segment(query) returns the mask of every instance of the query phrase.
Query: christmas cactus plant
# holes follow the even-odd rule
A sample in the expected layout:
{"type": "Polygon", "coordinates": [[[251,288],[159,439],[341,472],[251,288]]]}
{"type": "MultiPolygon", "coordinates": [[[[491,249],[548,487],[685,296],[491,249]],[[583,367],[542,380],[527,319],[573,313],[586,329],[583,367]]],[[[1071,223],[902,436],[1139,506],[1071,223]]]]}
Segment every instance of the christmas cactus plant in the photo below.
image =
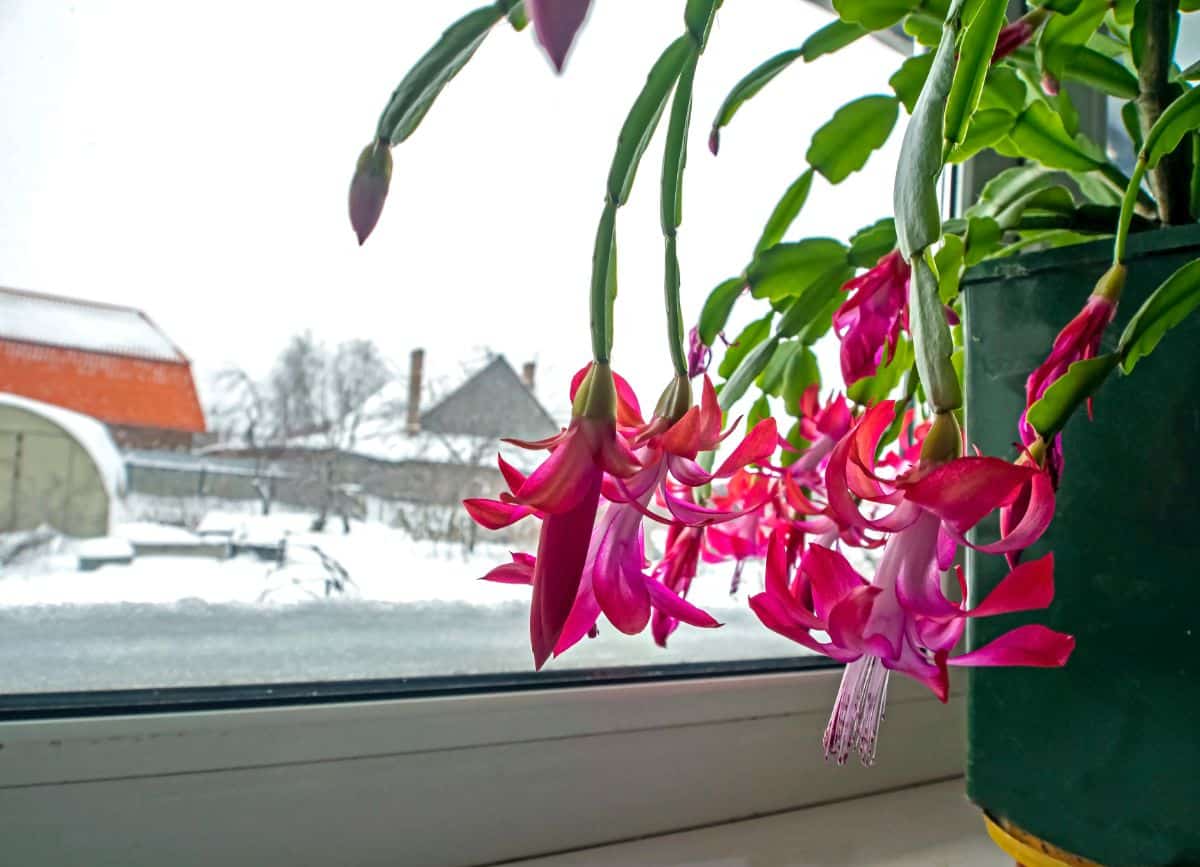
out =
{"type": "MultiPolygon", "coordinates": [[[[1173,63],[1181,13],[1200,8],[1196,0],[1047,0],[1009,21],[1007,0],[833,0],[838,19],[748,72],[717,107],[708,142],[713,155],[742,103],[762,95],[787,65],[813,62],[877,31],[903,28],[918,48],[891,75],[892,95],[866,95],[836,110],[806,150],[809,167],[781,196],[744,268],[714,288],[691,324],[680,304],[680,264],[675,253],[696,75],[721,0],[686,0],[681,35],[661,52],[619,131],[596,235],[590,286],[591,359],[571,382],[571,425],[547,441],[515,443],[546,455],[528,476],[500,459],[507,490],[464,505],[488,529],[540,521],[538,551],[517,554],[484,577],[532,586],[530,634],[535,667],[596,633],[601,620],[624,633],[650,632],[661,646],[680,623],[705,629],[720,624],[686,597],[700,562],[765,560],[765,589],[749,601],[763,626],[847,666],[825,738],[827,756],[873,760],[890,671],[914,677],[946,701],[949,666],[1063,666],[1075,639],[1040,625],[1025,624],[978,648],[952,655],[968,619],[1046,608],[1054,597],[1054,555],[1021,559],[1051,524],[1064,463],[1061,429],[1109,376],[1125,375],[1200,303],[1200,261],[1180,268],[1143,303],[1110,353],[1099,350],[1125,284],[1129,232],[1194,220],[1200,213],[1200,93],[1189,83],[1200,71],[1173,63]],[[1113,237],[1113,263],[1028,376],[1025,411],[1012,420],[1013,454],[993,457],[972,451],[962,432],[960,281],[965,269],[984,260],[1104,236],[1113,237]],[[660,121],[666,126],[660,186],[667,341],[674,372],[649,414],[611,364],[618,217],[660,121]],[[848,239],[782,240],[804,205],[815,173],[834,185],[861,168],[890,135],[902,108],[909,116],[894,179],[894,217],[865,226],[848,239]],[[1121,117],[1138,158],[1129,177],[1082,131],[1070,94],[1082,86],[1124,101],[1121,117]],[[1021,162],[997,175],[953,218],[944,220],[938,185],[949,168],[988,150],[1021,162]],[[982,600],[952,601],[943,590],[964,545],[1008,561],[1009,576],[982,600]],[[841,384],[822,383],[812,347],[820,339],[840,341],[841,384]],[[656,564],[647,561],[645,533],[654,523],[666,526],[665,551],[656,564]],[[724,334],[735,305],[755,306],[760,315],[737,334],[724,334]],[[985,541],[967,533],[995,513],[999,536],[985,541]],[[744,432],[728,412],[744,398],[750,405],[744,432]],[[856,549],[881,549],[879,557],[856,556],[856,549]],[[707,372],[718,355],[716,382],[707,372]]],[[[350,189],[350,219],[361,244],[374,229],[387,196],[393,154],[496,25],[531,30],[560,73],[587,16],[589,0],[497,0],[457,20],[403,78],[380,115],[375,138],[362,152],[350,189]]]]}

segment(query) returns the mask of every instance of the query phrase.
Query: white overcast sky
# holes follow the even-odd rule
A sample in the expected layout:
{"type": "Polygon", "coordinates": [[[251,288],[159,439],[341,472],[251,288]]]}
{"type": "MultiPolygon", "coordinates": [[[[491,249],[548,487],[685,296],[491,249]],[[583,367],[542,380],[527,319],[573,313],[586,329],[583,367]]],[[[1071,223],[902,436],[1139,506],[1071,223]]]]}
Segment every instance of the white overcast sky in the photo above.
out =
{"type": "MultiPolygon", "coordinates": [[[[360,250],[346,218],[346,195],[353,164],[394,84],[448,24],[479,0],[343,2],[104,0],[0,0],[0,285],[132,305],[147,311],[192,359],[201,377],[230,362],[263,374],[289,334],[309,327],[326,342],[370,336],[402,370],[410,348],[424,346],[433,372],[446,376],[490,347],[516,364],[536,357],[541,395],[556,411],[564,404],[566,376],[589,357],[586,298],[594,231],[618,127],[659,51],[682,31],[682,0],[597,0],[563,77],[556,77],[531,37],[501,24],[441,98],[412,139],[397,148],[390,199],[374,236],[360,250]]],[[[721,11],[698,73],[680,243],[686,317],[692,321],[713,284],[740,271],[777,197],[802,169],[811,135],[842,102],[869,92],[883,92],[901,57],[872,39],[785,73],[737,115],[714,159],[704,147],[710,121],[728,87],[760,60],[798,43],[830,18],[804,0],[729,0],[721,11]]],[[[670,374],[661,308],[662,248],[657,206],[661,129],[641,168],[631,203],[619,214],[620,280],[614,359],[651,405],[670,374]]],[[[867,168],[836,189],[819,181],[793,234],[842,237],[888,212],[900,128],[867,168]]]]}

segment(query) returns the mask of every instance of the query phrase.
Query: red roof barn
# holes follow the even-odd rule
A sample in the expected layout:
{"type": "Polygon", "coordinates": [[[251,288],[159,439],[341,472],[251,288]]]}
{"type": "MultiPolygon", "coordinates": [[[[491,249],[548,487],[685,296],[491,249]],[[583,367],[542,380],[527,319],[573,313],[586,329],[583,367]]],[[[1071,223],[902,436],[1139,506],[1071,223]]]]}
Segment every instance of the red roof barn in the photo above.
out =
{"type": "Polygon", "coordinates": [[[143,448],[190,448],[193,434],[205,432],[205,424],[188,359],[145,314],[136,309],[0,287],[0,390],[74,410],[107,423],[119,445],[143,448]]]}

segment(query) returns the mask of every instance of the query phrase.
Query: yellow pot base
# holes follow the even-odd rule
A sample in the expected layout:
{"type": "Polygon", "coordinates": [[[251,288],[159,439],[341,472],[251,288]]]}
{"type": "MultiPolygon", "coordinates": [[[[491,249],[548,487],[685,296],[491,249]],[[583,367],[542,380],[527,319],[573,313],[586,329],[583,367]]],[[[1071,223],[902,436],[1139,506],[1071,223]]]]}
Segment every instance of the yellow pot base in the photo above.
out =
{"type": "Polygon", "coordinates": [[[999,823],[985,812],[983,816],[987,832],[997,846],[1013,858],[1020,867],[1103,867],[1098,863],[1058,848],[1007,822],[999,823]]]}

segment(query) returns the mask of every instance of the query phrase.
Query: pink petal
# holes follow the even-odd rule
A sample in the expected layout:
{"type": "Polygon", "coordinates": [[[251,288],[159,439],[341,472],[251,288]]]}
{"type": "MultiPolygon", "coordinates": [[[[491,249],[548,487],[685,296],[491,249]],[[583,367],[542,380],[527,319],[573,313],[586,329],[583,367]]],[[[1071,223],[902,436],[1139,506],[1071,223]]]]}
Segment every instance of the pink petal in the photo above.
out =
{"type": "Polygon", "coordinates": [[[598,481],[601,474],[594,462],[591,448],[581,429],[573,427],[551,455],[528,477],[515,494],[515,498],[521,503],[552,513],[560,513],[573,509],[591,489],[593,481],[598,481]]]}
{"type": "Polygon", "coordinates": [[[708,472],[699,464],[695,461],[678,455],[669,455],[668,464],[672,476],[680,482],[690,487],[697,487],[710,483],[716,476],[708,472]]]}
{"type": "Polygon", "coordinates": [[[787,546],[785,533],[779,530],[774,530],[769,537],[765,568],[765,589],[768,594],[784,599],[791,599],[788,577],[787,546]]]}
{"type": "Polygon", "coordinates": [[[758,423],[720,466],[714,475],[720,478],[727,478],[748,464],[761,462],[767,459],[775,450],[778,437],[777,424],[773,418],[766,418],[758,423]]]}
{"type": "Polygon", "coordinates": [[[864,586],[868,583],[851,565],[841,553],[815,543],[809,546],[803,557],[802,568],[811,581],[814,606],[817,616],[822,620],[828,620],[834,606],[856,588],[864,586]]]}
{"type": "Polygon", "coordinates": [[[605,472],[620,478],[628,478],[643,468],[636,455],[628,445],[623,437],[618,435],[614,431],[605,433],[601,439],[600,450],[596,460],[605,472]]]}
{"type": "Polygon", "coordinates": [[[993,543],[973,546],[978,550],[989,553],[1019,552],[1029,547],[1041,537],[1053,519],[1055,508],[1055,494],[1052,479],[1048,473],[1039,472],[1033,478],[1029,486],[1012,506],[1012,511],[1002,510],[1000,515],[1001,539],[993,543]],[[1016,509],[1023,503],[1024,509],[1017,514],[1016,509]]]}
{"type": "Polygon", "coordinates": [[[482,526],[490,530],[497,530],[508,526],[535,512],[531,507],[484,498],[470,498],[463,501],[463,505],[473,520],[482,526]]]}
{"type": "Polygon", "coordinates": [[[617,422],[626,427],[640,427],[645,424],[639,402],[633,389],[623,377],[614,372],[613,376],[614,384],[617,394],[617,422]]]}
{"type": "Polygon", "coordinates": [[[690,526],[706,526],[710,524],[728,521],[741,517],[762,507],[769,498],[764,498],[757,503],[747,504],[742,508],[731,510],[718,510],[700,506],[676,496],[668,491],[664,495],[665,505],[675,519],[690,526]]]}
{"type": "Polygon", "coordinates": [[[508,463],[503,457],[498,455],[497,458],[500,471],[510,491],[516,493],[524,483],[526,479],[525,474],[508,463]]]}
{"type": "Polygon", "coordinates": [[[540,669],[550,656],[561,634],[575,599],[587,555],[599,500],[601,477],[597,472],[573,509],[557,514],[549,514],[543,523],[534,569],[531,611],[531,642],[536,667],[540,669]]]}
{"type": "Polygon", "coordinates": [[[647,577],[645,583],[653,606],[678,621],[702,628],[714,628],[722,625],[705,611],[687,601],[654,579],[647,577]]]}
{"type": "Polygon", "coordinates": [[[1013,629],[978,649],[948,660],[949,665],[966,666],[1003,666],[1058,667],[1065,665],[1075,646],[1075,640],[1073,636],[1055,631],[1038,623],[1013,629]]]}
{"type": "Polygon", "coordinates": [[[906,499],[922,506],[940,517],[959,533],[964,533],[994,509],[1012,502],[1019,492],[1022,485],[1030,481],[1036,470],[991,457],[962,457],[937,467],[912,484],[904,486],[906,499]]]}
{"type": "Polygon", "coordinates": [[[958,543],[950,534],[945,531],[944,527],[939,527],[937,542],[937,564],[939,569],[943,571],[949,570],[954,563],[958,548],[958,543]]]}
{"type": "Polygon", "coordinates": [[[1049,606],[1054,597],[1054,583],[1053,574],[1054,558],[1052,553],[1039,559],[1019,565],[1006,576],[979,605],[967,612],[967,616],[980,617],[1023,611],[1043,609],[1049,606]]]}
{"type": "Polygon", "coordinates": [[[497,566],[491,570],[480,579],[498,583],[525,585],[532,585],[535,560],[531,555],[518,553],[513,555],[513,562],[497,566]]]}
{"type": "Polygon", "coordinates": [[[558,445],[561,441],[567,437],[569,433],[567,429],[562,429],[559,433],[543,439],[530,441],[516,438],[502,438],[501,441],[522,448],[530,450],[536,450],[551,449],[558,445]]]}
{"type": "Polygon", "coordinates": [[[592,570],[585,568],[575,600],[559,638],[554,647],[554,656],[557,657],[591,633],[597,622],[600,612],[600,607],[594,593],[591,574],[592,570]]]}
{"type": "Polygon", "coordinates": [[[693,458],[701,448],[701,409],[693,405],[687,412],[664,433],[660,439],[660,446],[669,453],[687,458],[693,458]]]}
{"type": "Polygon", "coordinates": [[[640,570],[640,557],[633,548],[640,523],[637,514],[626,505],[609,507],[629,511],[634,520],[630,520],[623,515],[612,521],[598,547],[591,576],[595,595],[601,609],[614,627],[627,634],[641,633],[649,621],[651,606],[649,593],[640,570]]]}
{"type": "Polygon", "coordinates": [[[873,585],[865,585],[856,588],[841,599],[833,608],[827,621],[830,638],[835,645],[861,653],[869,653],[885,659],[894,659],[899,656],[903,637],[904,622],[903,614],[897,605],[894,611],[883,609],[876,610],[882,591],[873,585]]]}
{"type": "Polygon", "coordinates": [[[750,597],[749,602],[751,608],[763,625],[775,632],[803,646],[841,662],[848,662],[858,658],[862,654],[857,651],[837,646],[832,643],[823,643],[816,640],[806,628],[795,622],[785,604],[781,600],[766,593],[761,593],[750,597]]]}

